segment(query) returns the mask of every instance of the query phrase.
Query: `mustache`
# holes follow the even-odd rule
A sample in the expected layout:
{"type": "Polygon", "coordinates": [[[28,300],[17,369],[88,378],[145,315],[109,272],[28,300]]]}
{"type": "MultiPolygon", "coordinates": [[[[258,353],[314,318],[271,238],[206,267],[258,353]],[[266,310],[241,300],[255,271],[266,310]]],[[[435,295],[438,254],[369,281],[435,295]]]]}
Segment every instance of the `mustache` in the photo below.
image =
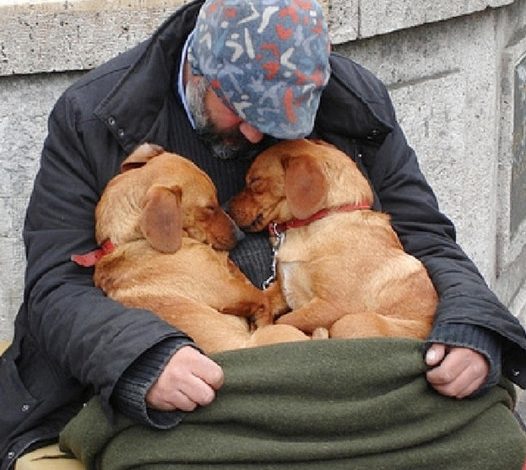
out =
{"type": "Polygon", "coordinates": [[[212,124],[208,124],[197,128],[196,131],[198,135],[208,146],[211,149],[214,156],[222,160],[228,160],[242,158],[248,153],[251,153],[253,145],[236,129],[219,132],[212,124]]]}
{"type": "Polygon", "coordinates": [[[266,134],[261,141],[255,144],[248,141],[237,129],[229,131],[217,131],[213,125],[206,125],[195,129],[198,135],[210,149],[214,157],[223,160],[252,160],[260,153],[270,146],[275,144],[280,140],[266,134]]]}

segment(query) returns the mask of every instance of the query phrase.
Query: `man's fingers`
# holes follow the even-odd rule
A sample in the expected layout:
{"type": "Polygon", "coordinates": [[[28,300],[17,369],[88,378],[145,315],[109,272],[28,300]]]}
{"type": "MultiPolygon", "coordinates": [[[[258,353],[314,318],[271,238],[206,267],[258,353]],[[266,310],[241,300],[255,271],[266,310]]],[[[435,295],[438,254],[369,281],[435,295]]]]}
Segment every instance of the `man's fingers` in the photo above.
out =
{"type": "Polygon", "coordinates": [[[185,378],[184,382],[180,383],[178,387],[180,391],[186,395],[191,400],[195,403],[202,406],[210,404],[215,399],[215,389],[201,378],[193,374],[186,377],[185,378]]]}
{"type": "Polygon", "coordinates": [[[471,349],[457,347],[448,351],[445,357],[439,365],[429,370],[426,374],[428,382],[440,393],[444,395],[459,398],[463,398],[470,395],[478,389],[485,381],[489,371],[489,366],[483,355],[471,349]]]}
{"type": "Polygon", "coordinates": [[[430,347],[426,353],[425,358],[426,365],[433,367],[440,363],[443,359],[445,355],[446,350],[446,346],[443,344],[435,343],[430,347]]]}
{"type": "Polygon", "coordinates": [[[429,381],[434,388],[441,394],[459,399],[467,397],[477,390],[482,384],[485,381],[479,377],[473,379],[473,375],[470,370],[465,370],[452,381],[443,384],[433,383],[430,379],[429,381]]]}
{"type": "Polygon", "coordinates": [[[215,362],[206,356],[202,355],[201,356],[192,369],[192,373],[197,377],[205,382],[215,390],[217,390],[223,385],[224,381],[224,374],[222,368],[215,362]]]}
{"type": "Polygon", "coordinates": [[[432,385],[437,385],[437,386],[450,384],[465,370],[465,366],[457,361],[452,357],[449,354],[439,365],[431,369],[427,372],[427,376],[428,380],[432,385]]]}
{"type": "Polygon", "coordinates": [[[435,390],[441,394],[445,396],[451,397],[459,399],[465,398],[469,396],[473,393],[479,388],[482,383],[481,381],[471,382],[471,383],[463,381],[459,381],[443,386],[434,386],[435,390]]]}
{"type": "Polygon", "coordinates": [[[224,381],[223,371],[218,364],[192,347],[187,346],[182,348],[174,354],[167,364],[157,380],[151,387],[146,396],[146,401],[150,407],[161,410],[176,410],[191,411],[199,405],[203,406],[211,403],[215,397],[215,391],[221,387],[224,381]]]}
{"type": "Polygon", "coordinates": [[[197,403],[187,397],[184,393],[179,390],[174,390],[169,398],[157,399],[155,409],[162,411],[172,411],[176,410],[187,411],[187,412],[192,411],[197,407],[197,403]]]}
{"type": "Polygon", "coordinates": [[[157,400],[158,408],[167,409],[171,409],[176,408],[185,411],[191,411],[199,405],[204,406],[209,404],[215,399],[215,392],[213,388],[201,379],[191,373],[187,373],[179,378],[176,382],[164,384],[163,388],[158,391],[157,400]]]}

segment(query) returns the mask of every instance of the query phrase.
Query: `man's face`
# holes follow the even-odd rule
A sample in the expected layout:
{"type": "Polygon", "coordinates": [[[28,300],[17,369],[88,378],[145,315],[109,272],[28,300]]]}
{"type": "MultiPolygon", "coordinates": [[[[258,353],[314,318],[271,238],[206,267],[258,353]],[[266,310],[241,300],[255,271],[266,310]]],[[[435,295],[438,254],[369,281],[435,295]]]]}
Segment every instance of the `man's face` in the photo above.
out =
{"type": "Polygon", "coordinates": [[[230,159],[252,153],[257,144],[263,139],[264,135],[242,120],[229,108],[223,102],[212,90],[204,78],[199,76],[194,76],[186,83],[186,95],[188,107],[194,118],[198,135],[207,142],[216,156],[222,159],[230,159]]]}

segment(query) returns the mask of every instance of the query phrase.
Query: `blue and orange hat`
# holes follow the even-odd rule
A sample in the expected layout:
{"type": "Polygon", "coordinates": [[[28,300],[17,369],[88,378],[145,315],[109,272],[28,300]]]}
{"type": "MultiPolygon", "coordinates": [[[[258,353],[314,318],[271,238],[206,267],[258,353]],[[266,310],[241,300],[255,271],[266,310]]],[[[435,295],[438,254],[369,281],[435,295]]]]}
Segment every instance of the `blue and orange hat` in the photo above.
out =
{"type": "Polygon", "coordinates": [[[207,0],[200,10],[188,51],[188,58],[194,74],[204,76],[214,91],[237,115],[260,131],[277,138],[292,139],[304,137],[311,133],[322,90],[328,82],[330,71],[329,59],[330,45],[328,31],[320,5],[314,0],[207,0]]]}

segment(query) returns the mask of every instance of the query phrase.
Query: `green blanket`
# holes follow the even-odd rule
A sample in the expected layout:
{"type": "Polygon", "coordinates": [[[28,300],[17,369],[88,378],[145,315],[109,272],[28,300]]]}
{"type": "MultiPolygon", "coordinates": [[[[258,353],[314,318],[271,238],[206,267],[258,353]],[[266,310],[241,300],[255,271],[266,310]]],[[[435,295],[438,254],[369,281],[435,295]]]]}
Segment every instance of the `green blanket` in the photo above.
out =
{"type": "Polygon", "coordinates": [[[272,346],[223,353],[213,356],[225,369],[225,383],[213,404],[188,414],[180,425],[169,431],[152,430],[133,423],[122,415],[111,426],[104,417],[98,400],[94,399],[67,425],[60,438],[61,449],[71,452],[90,469],[117,470],[127,469],[158,470],[178,469],[185,470],[245,470],[434,469],[470,470],[485,469],[520,470],[526,458],[526,438],[511,412],[515,396],[512,384],[504,382],[484,396],[460,401],[438,395],[426,383],[422,356],[423,342],[398,339],[368,339],[364,340],[322,340],[272,346]]]}

